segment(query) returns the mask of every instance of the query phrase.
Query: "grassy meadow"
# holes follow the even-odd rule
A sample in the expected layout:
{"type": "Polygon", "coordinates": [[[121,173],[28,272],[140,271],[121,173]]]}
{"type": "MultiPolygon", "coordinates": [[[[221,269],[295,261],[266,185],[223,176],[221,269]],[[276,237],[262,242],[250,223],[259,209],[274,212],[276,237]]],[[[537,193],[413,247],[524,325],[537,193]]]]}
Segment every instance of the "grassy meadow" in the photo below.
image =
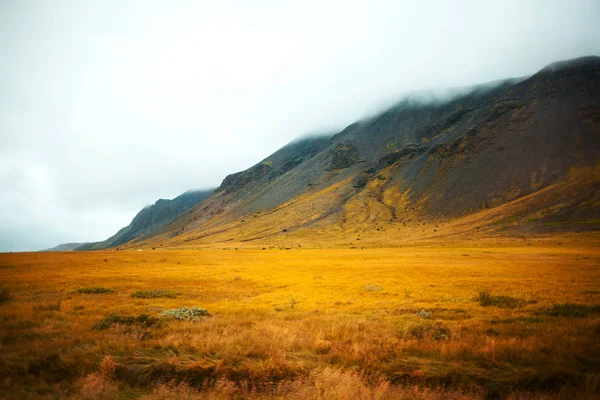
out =
{"type": "Polygon", "coordinates": [[[414,245],[393,248],[353,249],[212,249],[0,254],[0,398],[145,399],[280,399],[320,398],[325,399],[597,398],[600,394],[600,242],[592,236],[586,239],[552,238],[525,241],[512,239],[414,245]]]}

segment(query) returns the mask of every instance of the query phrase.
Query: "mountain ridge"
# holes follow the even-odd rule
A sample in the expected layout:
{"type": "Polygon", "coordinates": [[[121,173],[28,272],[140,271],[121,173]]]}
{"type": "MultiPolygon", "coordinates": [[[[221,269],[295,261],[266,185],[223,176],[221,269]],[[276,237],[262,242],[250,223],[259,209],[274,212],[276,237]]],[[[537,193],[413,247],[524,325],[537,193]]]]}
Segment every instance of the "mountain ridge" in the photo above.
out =
{"type": "MultiPolygon", "coordinates": [[[[476,85],[473,90],[443,101],[420,103],[406,99],[375,116],[351,124],[335,135],[296,140],[246,170],[228,175],[212,194],[170,221],[133,239],[124,246],[198,246],[219,243],[261,244],[302,238],[306,242],[326,241],[330,237],[350,237],[362,232],[381,232],[384,225],[414,238],[415,222],[439,224],[459,219],[507,204],[554,186],[555,193],[562,193],[563,187],[586,187],[585,192],[566,200],[563,205],[548,205],[551,214],[566,212],[563,208],[578,209],[577,201],[586,201],[593,206],[574,212],[583,221],[595,221],[600,215],[597,166],[600,159],[600,57],[592,56],[550,64],[527,78],[501,80],[497,85],[476,85]],[[572,175],[587,168],[592,170],[585,180],[574,180],[572,175]]],[[[585,227],[600,228],[594,222],[585,227]]]]}
{"type": "Polygon", "coordinates": [[[67,243],[56,246],[45,251],[69,251],[98,250],[117,246],[150,232],[169,222],[175,217],[201,201],[212,193],[212,189],[207,190],[189,190],[171,200],[167,199],[159,199],[153,204],[145,206],[138,212],[129,225],[122,228],[114,235],[103,241],[97,242],[75,243],[67,243]]]}
{"type": "Polygon", "coordinates": [[[73,251],[80,247],[89,245],[92,242],[74,242],[72,243],[63,243],[58,245],[51,248],[45,249],[41,251],[51,252],[72,251],[73,251]]]}

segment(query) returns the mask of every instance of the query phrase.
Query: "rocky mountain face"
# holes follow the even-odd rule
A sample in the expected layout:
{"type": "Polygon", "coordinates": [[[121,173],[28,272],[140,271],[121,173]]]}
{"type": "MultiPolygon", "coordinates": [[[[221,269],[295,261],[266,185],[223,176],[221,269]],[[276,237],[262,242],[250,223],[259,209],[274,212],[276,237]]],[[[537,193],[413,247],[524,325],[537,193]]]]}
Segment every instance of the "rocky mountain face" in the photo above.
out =
{"type": "MultiPolygon", "coordinates": [[[[405,100],[375,117],[354,123],[335,135],[307,138],[291,143],[247,170],[227,176],[213,194],[169,222],[136,237],[135,245],[188,246],[219,242],[269,242],[281,237],[325,237],[342,232],[361,232],[381,230],[383,226],[414,229],[417,221],[437,224],[462,218],[524,199],[537,206],[525,208],[533,223],[579,222],[589,228],[600,229],[600,167],[600,57],[587,57],[548,66],[529,78],[507,81],[490,86],[483,85],[450,100],[436,101],[405,100]],[[570,189],[565,193],[567,181],[570,189]]],[[[119,243],[132,239],[132,235],[119,232],[119,243]]],[[[116,240],[106,246],[115,246],[116,240]]]]}
{"type": "MultiPolygon", "coordinates": [[[[207,190],[203,191],[189,191],[171,200],[160,199],[153,204],[144,208],[137,214],[129,225],[121,229],[114,235],[104,241],[100,242],[86,243],[72,249],[75,250],[94,250],[115,247],[144,235],[152,232],[171,221],[183,212],[192,207],[210,195],[213,190],[207,190]]],[[[56,248],[62,248],[63,244],[56,248]]]]}

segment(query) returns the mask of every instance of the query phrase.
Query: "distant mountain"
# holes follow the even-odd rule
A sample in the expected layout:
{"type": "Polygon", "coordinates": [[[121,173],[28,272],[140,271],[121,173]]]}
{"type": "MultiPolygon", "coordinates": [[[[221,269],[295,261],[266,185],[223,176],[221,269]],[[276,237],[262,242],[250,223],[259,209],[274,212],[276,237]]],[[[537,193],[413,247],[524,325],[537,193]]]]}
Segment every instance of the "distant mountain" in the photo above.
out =
{"type": "MultiPolygon", "coordinates": [[[[128,246],[194,246],[212,243],[275,243],[290,242],[319,244],[337,240],[343,243],[356,242],[357,236],[378,237],[387,229],[396,233],[389,240],[428,234],[443,235],[436,227],[442,224],[480,229],[471,215],[501,220],[489,220],[485,229],[524,228],[544,231],[550,229],[600,229],[600,57],[586,57],[549,65],[531,77],[478,86],[445,99],[407,98],[377,116],[352,124],[334,136],[305,138],[291,143],[247,170],[227,176],[213,194],[168,223],[153,229],[128,246]],[[469,220],[471,225],[458,223],[469,220]]],[[[119,244],[131,239],[129,235],[120,235],[119,244]]],[[[105,246],[115,246],[114,242],[106,241],[105,246]]]]}
{"type": "MultiPolygon", "coordinates": [[[[73,249],[78,250],[95,250],[118,246],[152,232],[156,229],[168,223],[176,217],[209,196],[213,190],[204,190],[202,191],[189,191],[171,200],[160,199],[153,204],[144,208],[137,214],[129,225],[119,230],[116,234],[101,242],[84,243],[73,249]]],[[[56,247],[68,246],[65,244],[56,247]]]]}
{"type": "Polygon", "coordinates": [[[78,248],[79,247],[84,246],[89,244],[88,242],[84,242],[82,243],[67,243],[61,244],[52,248],[46,249],[42,251],[56,252],[67,251],[72,251],[78,248]]]}

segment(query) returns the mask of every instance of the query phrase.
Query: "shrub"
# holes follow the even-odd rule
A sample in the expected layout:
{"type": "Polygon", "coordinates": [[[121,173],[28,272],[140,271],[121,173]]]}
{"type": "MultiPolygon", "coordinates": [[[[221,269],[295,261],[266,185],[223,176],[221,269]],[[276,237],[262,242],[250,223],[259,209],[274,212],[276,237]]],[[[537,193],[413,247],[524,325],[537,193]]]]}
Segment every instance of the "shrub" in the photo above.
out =
{"type": "Polygon", "coordinates": [[[403,332],[403,336],[406,337],[410,337],[414,338],[421,339],[424,337],[425,332],[429,329],[430,325],[428,324],[411,324],[405,332],[403,332]]]}
{"type": "Polygon", "coordinates": [[[76,290],[77,293],[90,294],[108,294],[115,293],[115,290],[109,288],[99,287],[91,286],[93,287],[86,287],[76,290]]]}
{"type": "Polygon", "coordinates": [[[437,341],[448,340],[450,337],[450,330],[446,327],[440,323],[438,322],[430,328],[430,334],[432,338],[433,339],[437,341]]]}
{"type": "Polygon", "coordinates": [[[587,305],[576,304],[566,303],[556,304],[541,310],[539,313],[551,316],[581,317],[584,317],[591,313],[600,313],[600,305],[591,306],[587,305]]]}
{"type": "Polygon", "coordinates": [[[490,306],[495,306],[501,308],[516,308],[521,306],[525,304],[524,300],[509,296],[493,296],[489,290],[484,290],[486,291],[481,291],[475,299],[475,301],[478,301],[480,305],[485,307],[490,306]]]}
{"type": "Polygon", "coordinates": [[[368,285],[364,285],[364,287],[365,291],[374,292],[378,292],[383,290],[383,287],[379,286],[375,284],[366,284],[368,285]]]}
{"type": "Polygon", "coordinates": [[[138,325],[144,327],[149,327],[155,325],[159,323],[159,318],[151,317],[146,314],[142,314],[136,317],[132,316],[122,316],[110,313],[112,314],[107,315],[103,320],[95,324],[93,328],[97,330],[105,330],[115,325],[128,325],[126,326],[138,325]]]}
{"type": "Polygon", "coordinates": [[[8,288],[3,288],[1,289],[0,290],[0,304],[8,302],[12,300],[12,297],[8,288]]]}
{"type": "Polygon", "coordinates": [[[192,321],[198,321],[202,319],[211,317],[212,315],[204,309],[195,307],[190,308],[184,307],[183,308],[173,309],[167,310],[161,313],[162,316],[167,318],[179,320],[192,321]]]}
{"type": "Polygon", "coordinates": [[[152,290],[143,290],[137,291],[132,293],[131,296],[135,298],[143,298],[147,299],[158,298],[176,298],[179,293],[169,290],[156,289],[152,290]]]}
{"type": "Polygon", "coordinates": [[[48,304],[42,305],[37,305],[33,306],[33,311],[60,311],[61,305],[61,301],[59,300],[55,303],[48,304]]]}
{"type": "Polygon", "coordinates": [[[486,332],[487,335],[490,336],[500,336],[500,332],[497,330],[493,328],[488,328],[486,332]]]}
{"type": "Polygon", "coordinates": [[[406,339],[423,339],[428,337],[436,341],[448,340],[450,337],[450,330],[440,322],[433,323],[429,321],[421,319],[417,320],[412,318],[399,320],[397,326],[397,331],[399,336],[406,339]]]}

